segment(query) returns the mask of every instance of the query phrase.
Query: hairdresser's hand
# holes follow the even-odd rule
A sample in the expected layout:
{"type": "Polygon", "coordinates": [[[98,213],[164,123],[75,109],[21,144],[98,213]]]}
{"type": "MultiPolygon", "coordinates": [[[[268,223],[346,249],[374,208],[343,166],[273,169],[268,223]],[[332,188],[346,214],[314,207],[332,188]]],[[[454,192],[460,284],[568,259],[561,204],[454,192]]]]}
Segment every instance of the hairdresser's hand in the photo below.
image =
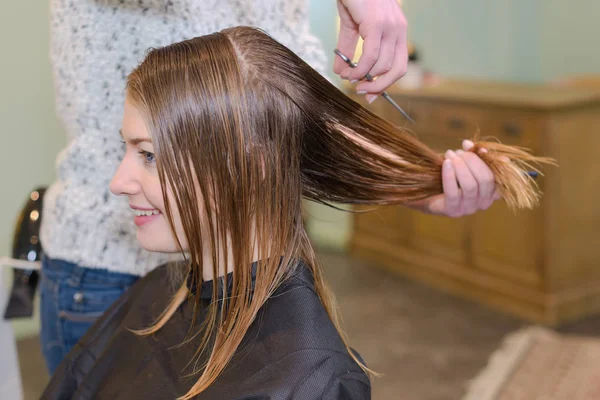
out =
{"type": "Polygon", "coordinates": [[[490,207],[494,201],[500,199],[500,194],[496,191],[493,173],[477,154],[469,151],[473,146],[472,141],[466,140],[463,143],[463,150],[454,151],[450,150],[446,152],[445,159],[442,169],[442,177],[444,194],[427,199],[425,211],[432,214],[453,217],[459,217],[473,214],[480,210],[484,210],[490,207]]]}
{"type": "Polygon", "coordinates": [[[336,57],[334,63],[334,72],[340,75],[343,79],[356,80],[362,80],[368,72],[377,79],[371,82],[365,81],[358,84],[356,88],[357,92],[367,93],[367,100],[371,101],[405,74],[407,70],[408,55],[406,38],[407,34],[407,25],[405,17],[399,5],[396,0],[338,0],[337,4],[340,17],[340,29],[337,47],[343,54],[352,59],[356,48],[359,36],[364,40],[362,54],[356,68],[350,68],[341,58],[336,57]]]}

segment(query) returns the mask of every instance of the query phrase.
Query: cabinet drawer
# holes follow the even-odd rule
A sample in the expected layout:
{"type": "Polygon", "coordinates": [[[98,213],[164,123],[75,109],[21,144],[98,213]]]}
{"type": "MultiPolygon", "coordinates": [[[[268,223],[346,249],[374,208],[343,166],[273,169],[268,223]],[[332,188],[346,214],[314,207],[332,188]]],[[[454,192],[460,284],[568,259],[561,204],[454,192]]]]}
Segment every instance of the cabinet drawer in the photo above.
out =
{"type": "Polygon", "coordinates": [[[545,116],[540,112],[509,108],[492,108],[488,106],[481,106],[449,102],[395,97],[395,101],[409,113],[417,124],[410,124],[401,114],[385,101],[379,100],[374,112],[395,124],[409,129],[420,135],[432,134],[455,138],[460,140],[473,138],[478,132],[481,138],[506,144],[525,147],[535,152],[539,150],[541,137],[544,127],[545,116]]]}
{"type": "Polygon", "coordinates": [[[404,128],[417,134],[433,132],[439,124],[439,108],[431,106],[430,102],[419,100],[404,100],[400,99],[396,101],[409,115],[415,122],[414,124],[407,120],[403,115],[384,99],[381,99],[376,113],[391,122],[395,125],[404,128]]]}
{"type": "Polygon", "coordinates": [[[536,154],[540,149],[540,144],[546,118],[542,112],[525,110],[514,108],[495,108],[471,104],[408,98],[395,95],[394,100],[415,120],[415,124],[410,123],[403,115],[384,99],[377,99],[371,106],[354,94],[353,98],[378,115],[398,126],[409,130],[417,134],[421,140],[426,141],[426,136],[433,135],[455,139],[458,144],[464,139],[471,139],[477,134],[483,139],[527,148],[536,154]]]}
{"type": "Polygon", "coordinates": [[[412,227],[412,222],[408,209],[401,206],[384,206],[380,207],[355,207],[356,210],[363,211],[354,214],[353,222],[354,224],[353,229],[373,236],[385,240],[406,242],[414,235],[412,227]]]}
{"type": "Polygon", "coordinates": [[[490,138],[490,140],[497,140],[502,143],[524,147],[536,152],[540,150],[540,145],[544,127],[544,120],[543,115],[535,112],[529,112],[517,110],[506,110],[491,110],[487,111],[488,115],[484,124],[485,129],[481,133],[481,138],[490,138]]]}
{"type": "Polygon", "coordinates": [[[527,147],[535,150],[539,150],[539,139],[542,133],[543,123],[541,116],[533,112],[526,112],[519,110],[497,110],[466,105],[450,105],[438,104],[431,107],[439,108],[437,114],[441,117],[437,120],[438,125],[433,127],[435,133],[460,138],[471,138],[477,133],[483,138],[493,141],[498,141],[505,144],[527,147]]]}
{"type": "Polygon", "coordinates": [[[440,103],[442,104],[432,104],[429,106],[437,110],[439,117],[435,122],[431,132],[438,135],[446,136],[461,139],[473,138],[479,132],[484,132],[486,128],[485,124],[488,117],[487,113],[482,109],[474,107],[440,103]]]}

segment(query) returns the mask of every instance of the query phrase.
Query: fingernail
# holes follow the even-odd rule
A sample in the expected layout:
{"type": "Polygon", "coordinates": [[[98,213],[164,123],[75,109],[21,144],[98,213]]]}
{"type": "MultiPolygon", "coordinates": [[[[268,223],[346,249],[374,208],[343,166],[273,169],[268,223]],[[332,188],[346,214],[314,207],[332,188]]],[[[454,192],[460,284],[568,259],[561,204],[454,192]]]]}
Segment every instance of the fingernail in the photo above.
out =
{"type": "Polygon", "coordinates": [[[464,140],[462,144],[464,150],[468,150],[474,147],[474,143],[470,140],[464,140]]]}
{"type": "Polygon", "coordinates": [[[356,79],[354,79],[349,82],[352,84],[353,84],[359,81],[356,79]]]}
{"type": "Polygon", "coordinates": [[[448,150],[445,154],[446,158],[452,158],[456,157],[456,153],[454,151],[450,150],[448,150]]]}
{"type": "Polygon", "coordinates": [[[377,99],[378,96],[376,95],[371,97],[367,100],[368,102],[370,104],[377,99]]]}
{"type": "Polygon", "coordinates": [[[457,155],[461,155],[465,152],[462,150],[457,150],[456,153],[457,155]]]}
{"type": "Polygon", "coordinates": [[[357,94],[362,95],[362,94],[366,94],[367,92],[363,90],[359,90],[361,91],[357,91],[357,94]]]}
{"type": "Polygon", "coordinates": [[[446,169],[450,169],[452,167],[452,163],[449,159],[445,159],[447,160],[444,160],[443,164],[443,168],[446,169]]]}
{"type": "Polygon", "coordinates": [[[488,153],[488,150],[484,148],[481,148],[479,151],[480,154],[483,154],[488,153]]]}

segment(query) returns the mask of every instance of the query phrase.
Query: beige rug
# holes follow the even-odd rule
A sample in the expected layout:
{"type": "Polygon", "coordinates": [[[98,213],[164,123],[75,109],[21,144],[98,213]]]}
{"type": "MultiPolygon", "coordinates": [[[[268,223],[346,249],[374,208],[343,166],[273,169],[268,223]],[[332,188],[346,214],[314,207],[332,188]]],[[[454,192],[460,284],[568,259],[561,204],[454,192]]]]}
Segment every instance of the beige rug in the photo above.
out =
{"type": "Polygon", "coordinates": [[[600,338],[595,338],[561,335],[550,330],[538,327],[528,327],[509,335],[500,348],[491,357],[487,367],[472,381],[463,400],[600,400],[600,338]]]}

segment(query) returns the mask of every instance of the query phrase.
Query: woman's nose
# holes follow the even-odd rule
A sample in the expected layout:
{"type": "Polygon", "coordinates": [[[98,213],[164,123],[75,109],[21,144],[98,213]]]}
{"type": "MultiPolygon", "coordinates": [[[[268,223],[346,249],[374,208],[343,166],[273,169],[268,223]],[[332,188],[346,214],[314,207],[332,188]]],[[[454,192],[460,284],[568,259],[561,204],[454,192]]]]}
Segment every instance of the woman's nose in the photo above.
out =
{"type": "Polygon", "coordinates": [[[112,179],[109,187],[111,192],[116,195],[132,195],[137,193],[140,189],[139,181],[136,178],[135,169],[135,165],[129,162],[127,155],[126,155],[119,166],[112,179]]]}

